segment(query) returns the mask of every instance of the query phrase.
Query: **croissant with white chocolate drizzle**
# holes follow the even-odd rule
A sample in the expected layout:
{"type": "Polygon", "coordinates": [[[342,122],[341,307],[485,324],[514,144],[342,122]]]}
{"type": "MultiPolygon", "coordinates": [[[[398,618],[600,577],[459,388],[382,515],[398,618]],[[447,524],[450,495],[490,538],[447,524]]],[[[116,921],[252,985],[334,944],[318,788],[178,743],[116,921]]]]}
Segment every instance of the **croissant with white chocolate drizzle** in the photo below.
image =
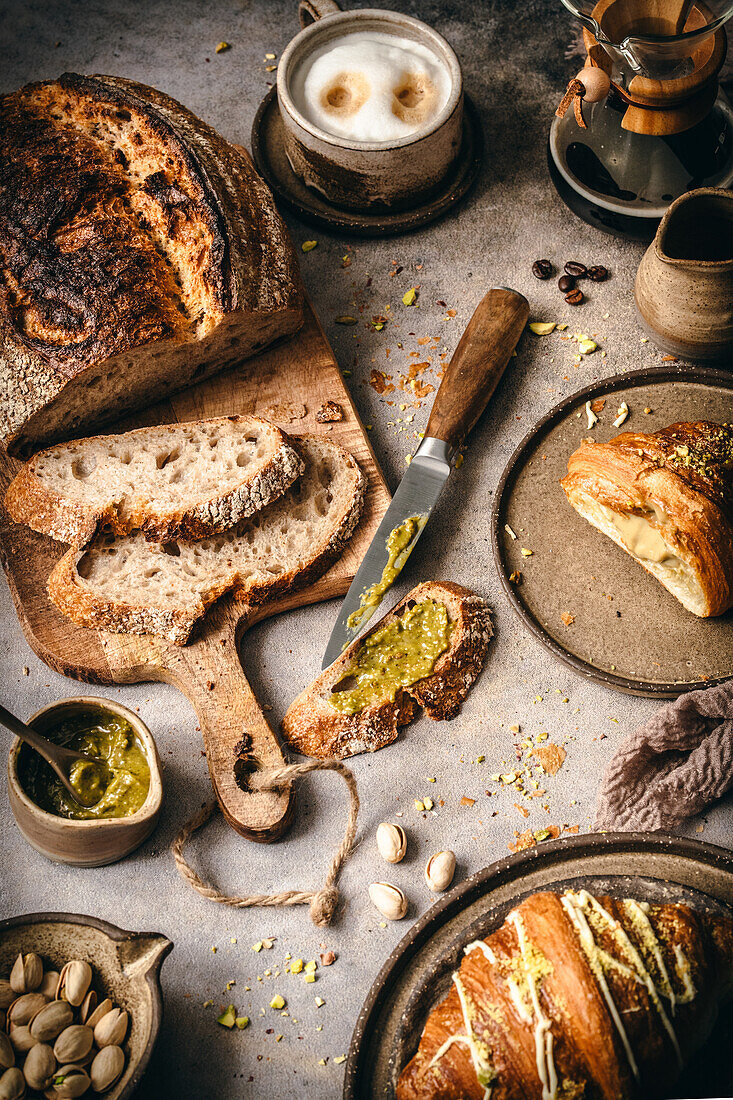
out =
{"type": "Polygon", "coordinates": [[[664,585],[687,609],[699,617],[719,616],[733,606],[733,430],[730,426],[703,421],[674,424],[653,434],[625,432],[604,444],[585,439],[570,457],[567,476],[560,482],[572,506],[589,522],[612,539],[664,585]]]}
{"type": "Polygon", "coordinates": [[[397,1100],[645,1100],[668,1095],[683,1067],[710,1035],[720,1005],[733,997],[733,920],[675,904],[652,905],[628,899],[596,898],[584,890],[533,894],[512,911],[494,934],[466,945],[460,967],[452,976],[452,990],[428,1017],[417,1051],[398,1079],[397,1100]]]}

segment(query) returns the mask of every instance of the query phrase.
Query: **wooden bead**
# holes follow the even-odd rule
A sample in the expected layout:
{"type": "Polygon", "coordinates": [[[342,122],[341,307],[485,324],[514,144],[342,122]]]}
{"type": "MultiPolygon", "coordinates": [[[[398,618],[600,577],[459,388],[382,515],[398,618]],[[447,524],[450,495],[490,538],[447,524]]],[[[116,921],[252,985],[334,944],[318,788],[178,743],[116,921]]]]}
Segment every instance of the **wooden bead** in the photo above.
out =
{"type": "Polygon", "coordinates": [[[576,79],[583,85],[585,92],[583,97],[586,102],[593,103],[603,100],[608,94],[610,90],[610,78],[604,70],[596,66],[586,66],[577,75],[576,79]]]}

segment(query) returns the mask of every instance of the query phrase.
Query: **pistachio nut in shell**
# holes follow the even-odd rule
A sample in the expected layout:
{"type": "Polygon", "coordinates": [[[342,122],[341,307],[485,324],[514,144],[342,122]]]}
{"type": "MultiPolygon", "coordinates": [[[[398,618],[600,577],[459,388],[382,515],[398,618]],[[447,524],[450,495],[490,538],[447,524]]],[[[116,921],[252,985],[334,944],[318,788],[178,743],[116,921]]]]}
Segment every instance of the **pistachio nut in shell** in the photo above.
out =
{"type": "Polygon", "coordinates": [[[89,1088],[91,1083],[90,1078],[86,1071],[79,1066],[71,1065],[65,1065],[58,1068],[54,1076],[52,1085],[45,1095],[62,1098],[76,1098],[82,1096],[89,1088]]]}
{"type": "Polygon", "coordinates": [[[12,968],[10,975],[10,984],[12,989],[19,994],[31,992],[39,986],[43,977],[43,967],[40,957],[33,952],[25,955],[19,954],[12,968]]]}
{"type": "Polygon", "coordinates": [[[42,1091],[51,1084],[57,1063],[50,1045],[38,1042],[28,1053],[23,1066],[23,1072],[27,1085],[35,1090],[42,1091]]]}
{"type": "Polygon", "coordinates": [[[0,1073],[15,1065],[15,1056],[13,1048],[8,1035],[4,1032],[0,1030],[0,1073]]]}
{"type": "Polygon", "coordinates": [[[56,992],[60,976],[58,972],[52,970],[44,973],[43,978],[39,986],[37,991],[42,993],[50,1000],[56,999],[56,992]]]}
{"type": "Polygon", "coordinates": [[[6,1070],[0,1077],[0,1100],[21,1100],[26,1094],[27,1089],[25,1079],[21,1071],[17,1067],[13,1067],[6,1070]]]}
{"type": "Polygon", "coordinates": [[[5,1010],[9,1007],[16,998],[16,994],[11,985],[8,979],[0,979],[0,1009],[5,1010]]]}
{"type": "Polygon", "coordinates": [[[105,998],[91,1013],[84,1022],[88,1026],[94,1029],[99,1021],[114,1007],[113,1003],[110,998],[105,998]]]}
{"type": "Polygon", "coordinates": [[[377,909],[389,920],[400,920],[406,915],[408,904],[406,897],[400,889],[392,884],[385,882],[376,882],[371,884],[368,889],[370,899],[377,909]]]}
{"type": "Polygon", "coordinates": [[[78,1024],[72,1024],[63,1030],[58,1037],[54,1045],[54,1055],[60,1063],[73,1063],[83,1060],[91,1049],[94,1039],[94,1033],[89,1026],[78,1024]]]}
{"type": "Polygon", "coordinates": [[[10,1023],[18,1025],[27,1025],[32,1018],[47,1002],[44,995],[36,992],[23,994],[18,997],[11,1005],[8,1010],[8,1019],[10,1023]]]}
{"type": "Polygon", "coordinates": [[[391,863],[399,863],[404,857],[407,846],[407,838],[404,830],[401,826],[391,823],[383,822],[377,827],[376,841],[378,850],[383,859],[391,863]]]}
{"type": "Polygon", "coordinates": [[[103,1017],[96,1025],[94,1029],[94,1040],[100,1048],[111,1045],[118,1045],[123,1042],[127,1031],[129,1017],[127,1012],[119,1008],[115,1007],[103,1017]]]}
{"type": "Polygon", "coordinates": [[[91,1065],[90,1072],[92,1087],[95,1092],[101,1093],[106,1091],[113,1086],[122,1074],[125,1064],[125,1057],[121,1048],[116,1045],[109,1045],[100,1050],[95,1057],[91,1065]]]}
{"type": "Polygon", "coordinates": [[[36,1012],[28,1024],[32,1036],[41,1043],[53,1041],[68,1027],[73,1023],[74,1017],[73,1008],[65,1001],[55,1000],[46,1004],[36,1012]]]}
{"type": "Polygon", "coordinates": [[[425,872],[426,881],[431,891],[439,893],[447,890],[453,880],[456,864],[455,854],[448,850],[435,853],[428,861],[425,872]]]}
{"type": "Polygon", "coordinates": [[[11,1025],[9,1033],[10,1041],[16,1053],[21,1055],[26,1053],[35,1045],[37,1041],[31,1034],[27,1025],[11,1025]]]}
{"type": "Polygon", "coordinates": [[[67,1000],[73,1007],[79,1007],[83,1001],[91,984],[92,978],[92,971],[90,966],[87,962],[80,960],[70,960],[62,969],[59,980],[57,997],[67,1000]]]}

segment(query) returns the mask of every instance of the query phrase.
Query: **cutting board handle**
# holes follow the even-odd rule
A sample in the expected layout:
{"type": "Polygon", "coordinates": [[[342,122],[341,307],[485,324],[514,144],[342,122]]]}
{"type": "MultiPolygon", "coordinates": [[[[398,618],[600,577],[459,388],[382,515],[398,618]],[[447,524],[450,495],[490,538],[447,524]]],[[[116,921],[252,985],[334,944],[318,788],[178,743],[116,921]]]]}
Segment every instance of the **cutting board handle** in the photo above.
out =
{"type": "Polygon", "coordinates": [[[435,398],[424,436],[442,440],[455,450],[471,430],[484,410],[506,367],[529,317],[529,304],[524,296],[511,289],[501,287],[490,290],[477,306],[446,370],[435,398]]]}
{"type": "Polygon", "coordinates": [[[247,613],[229,597],[209,610],[200,633],[187,646],[168,649],[163,679],[176,685],[191,701],[199,718],[212,784],[225,819],[239,833],[248,839],[266,843],[278,839],[289,828],[294,812],[294,792],[291,782],[273,791],[249,789],[248,777],[253,770],[264,770],[282,765],[285,760],[277,739],[269,725],[242,668],[238,654],[238,642],[247,625],[247,613]]]}

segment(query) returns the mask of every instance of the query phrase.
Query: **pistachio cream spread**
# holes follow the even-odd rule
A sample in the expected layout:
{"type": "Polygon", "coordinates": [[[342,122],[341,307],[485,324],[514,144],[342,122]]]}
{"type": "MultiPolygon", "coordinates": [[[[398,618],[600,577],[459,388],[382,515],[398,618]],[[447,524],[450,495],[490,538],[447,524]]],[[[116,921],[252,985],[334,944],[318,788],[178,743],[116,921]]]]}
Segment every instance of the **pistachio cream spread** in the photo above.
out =
{"type": "MultiPolygon", "coordinates": [[[[659,531],[644,516],[618,513],[605,506],[601,506],[603,512],[618,532],[624,544],[633,555],[641,560],[659,563],[676,561],[676,556],[659,531]]],[[[655,509],[656,518],[662,522],[666,517],[662,510],[655,509]]]]}
{"type": "Polygon", "coordinates": [[[348,617],[347,625],[350,630],[354,630],[362,626],[369,618],[385,593],[394,583],[409,556],[415,539],[425,525],[428,516],[417,515],[408,518],[392,530],[386,542],[388,560],[380,579],[362,594],[359,607],[348,617]]]}
{"type": "Polygon", "coordinates": [[[330,699],[331,705],[343,713],[355,714],[376,701],[393,701],[399,689],[410,686],[431,673],[439,657],[449,646],[452,627],[445,604],[432,600],[426,600],[405,608],[403,614],[376,630],[359,645],[352,663],[334,686],[330,699]]]}
{"type": "Polygon", "coordinates": [[[72,786],[86,801],[98,796],[94,806],[84,806],[74,800],[49,766],[34,752],[25,749],[19,763],[19,777],[24,790],[40,808],[58,816],[73,819],[128,817],[140,809],[146,799],[150,782],[150,769],[143,747],[130,724],[123,718],[111,712],[93,711],[74,715],[66,718],[45,734],[53,741],[106,761],[106,767],[92,760],[76,762],[72,767],[69,778],[72,786]]]}

